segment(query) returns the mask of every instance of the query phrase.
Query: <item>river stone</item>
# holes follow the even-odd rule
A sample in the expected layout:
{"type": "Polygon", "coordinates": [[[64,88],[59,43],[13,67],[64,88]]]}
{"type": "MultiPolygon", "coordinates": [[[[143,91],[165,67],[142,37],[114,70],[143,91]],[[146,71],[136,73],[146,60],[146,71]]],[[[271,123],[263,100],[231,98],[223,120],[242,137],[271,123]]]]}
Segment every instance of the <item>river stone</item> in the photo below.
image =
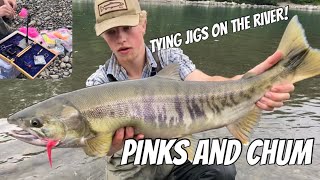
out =
{"type": "Polygon", "coordinates": [[[60,65],[61,68],[65,68],[66,66],[66,65],[63,61],[60,65]]]}
{"type": "Polygon", "coordinates": [[[68,63],[69,62],[69,58],[70,57],[66,56],[62,59],[63,62],[68,63]]]}
{"type": "Polygon", "coordinates": [[[49,71],[46,67],[45,72],[47,76],[49,75],[49,71]]]}
{"type": "Polygon", "coordinates": [[[58,79],[59,77],[59,75],[51,75],[49,76],[53,79],[58,79]]]}
{"type": "Polygon", "coordinates": [[[48,16],[43,20],[47,21],[51,19],[51,18],[52,17],[48,16]]]}
{"type": "Polygon", "coordinates": [[[70,73],[66,71],[67,72],[62,73],[65,75],[63,76],[69,76],[70,74],[70,73]]]}
{"type": "Polygon", "coordinates": [[[69,63],[67,63],[66,66],[68,69],[72,68],[72,65],[69,63]]]}
{"type": "Polygon", "coordinates": [[[46,76],[46,72],[44,71],[43,70],[40,74],[40,76],[46,76]]]}
{"type": "Polygon", "coordinates": [[[27,25],[32,26],[33,26],[37,23],[35,22],[37,21],[33,20],[27,25]]]}

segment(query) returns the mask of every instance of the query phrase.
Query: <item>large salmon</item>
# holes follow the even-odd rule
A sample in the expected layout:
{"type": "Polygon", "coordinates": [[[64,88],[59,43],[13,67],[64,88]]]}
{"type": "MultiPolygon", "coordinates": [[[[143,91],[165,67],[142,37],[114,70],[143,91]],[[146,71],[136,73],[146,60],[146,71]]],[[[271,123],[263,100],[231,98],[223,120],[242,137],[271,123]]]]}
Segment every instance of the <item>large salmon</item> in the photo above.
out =
{"type": "Polygon", "coordinates": [[[248,143],[250,133],[259,119],[261,112],[254,104],[275,84],[286,81],[294,83],[320,74],[320,51],[312,48],[307,44],[303,29],[296,16],[288,24],[278,48],[284,56],[281,61],[267,71],[259,75],[246,75],[240,80],[220,82],[202,82],[180,81],[178,65],[169,65],[152,78],[111,83],[94,87],[82,89],[57,96],[49,99],[20,111],[8,118],[8,122],[17,125],[23,129],[22,131],[12,131],[10,135],[25,142],[36,145],[47,145],[49,140],[54,140],[58,142],[57,147],[83,147],[86,153],[93,156],[105,156],[109,150],[114,132],[121,127],[133,126],[137,132],[142,133],[149,138],[168,138],[183,137],[195,133],[226,126],[233,135],[244,143],[248,143]]]}

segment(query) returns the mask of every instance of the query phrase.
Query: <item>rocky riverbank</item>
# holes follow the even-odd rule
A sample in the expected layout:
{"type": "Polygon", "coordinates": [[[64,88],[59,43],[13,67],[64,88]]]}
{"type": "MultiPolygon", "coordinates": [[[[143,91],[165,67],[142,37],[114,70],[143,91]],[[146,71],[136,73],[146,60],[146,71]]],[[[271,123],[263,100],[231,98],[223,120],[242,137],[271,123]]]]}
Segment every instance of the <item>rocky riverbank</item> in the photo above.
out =
{"type": "MultiPolygon", "coordinates": [[[[167,3],[181,4],[192,5],[211,6],[221,7],[225,7],[244,8],[273,8],[277,7],[277,6],[269,5],[258,5],[242,3],[242,4],[237,3],[233,2],[228,2],[204,1],[196,1],[178,0],[139,0],[142,2],[148,2],[167,3]]],[[[289,9],[299,10],[306,11],[320,11],[320,6],[312,5],[307,5],[295,4],[286,2],[282,2],[277,5],[282,7],[285,6],[289,5],[289,9]]]]}
{"type": "MultiPolygon", "coordinates": [[[[17,0],[17,12],[20,12],[21,9],[24,8],[28,9],[28,13],[32,16],[28,27],[34,27],[40,32],[44,30],[53,31],[57,30],[61,28],[69,29],[72,37],[72,0],[27,0],[29,1],[17,0]]],[[[37,78],[46,79],[59,79],[71,76],[72,70],[72,58],[73,60],[72,51],[72,40],[70,40],[71,45],[69,48],[59,45],[60,52],[58,56],[44,71],[40,73],[37,78]]],[[[26,19],[15,17],[13,24],[14,28],[18,28],[22,26],[26,26],[26,19]]],[[[57,42],[55,46],[58,46],[57,42]]],[[[50,47],[53,49],[56,47],[50,47]]]]}

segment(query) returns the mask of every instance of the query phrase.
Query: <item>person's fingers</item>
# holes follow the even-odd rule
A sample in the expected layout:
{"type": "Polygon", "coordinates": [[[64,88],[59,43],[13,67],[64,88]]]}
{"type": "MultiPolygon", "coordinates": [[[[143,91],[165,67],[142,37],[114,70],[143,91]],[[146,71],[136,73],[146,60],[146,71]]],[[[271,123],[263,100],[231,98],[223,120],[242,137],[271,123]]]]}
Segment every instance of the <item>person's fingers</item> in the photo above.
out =
{"type": "Polygon", "coordinates": [[[294,87],[295,88],[293,84],[287,83],[289,84],[285,84],[275,85],[271,88],[272,93],[273,92],[288,93],[294,91],[294,87]]]}
{"type": "Polygon", "coordinates": [[[284,101],[289,99],[290,98],[290,94],[288,93],[280,93],[268,92],[265,94],[265,98],[266,97],[274,101],[284,101]]]}
{"type": "Polygon", "coordinates": [[[113,155],[116,152],[122,148],[124,140],[125,133],[125,129],[123,128],[121,128],[117,130],[114,134],[112,142],[112,146],[110,148],[108,153],[106,154],[109,156],[113,155]]]}
{"type": "Polygon", "coordinates": [[[118,145],[123,143],[125,134],[125,129],[123,128],[121,128],[117,130],[114,135],[112,143],[114,145],[118,145]]]}
{"type": "Polygon", "coordinates": [[[276,51],[273,55],[269,56],[266,60],[256,66],[252,69],[247,72],[249,72],[257,75],[260,74],[268,69],[274,65],[280,60],[281,60],[282,56],[283,56],[281,52],[280,51],[276,51]]]}
{"type": "Polygon", "coordinates": [[[132,127],[126,127],[125,130],[125,139],[128,139],[133,138],[134,134],[134,128],[132,127]]]}
{"type": "Polygon", "coordinates": [[[124,127],[126,128],[121,128],[117,130],[114,134],[112,142],[112,145],[108,153],[108,157],[109,156],[113,154],[122,148],[125,140],[127,139],[134,138],[137,140],[143,139],[144,137],[144,135],[143,134],[139,134],[134,137],[134,128],[132,127],[124,127]]]}
{"type": "Polygon", "coordinates": [[[265,97],[262,97],[259,101],[264,104],[267,105],[267,106],[272,108],[279,107],[283,106],[283,102],[282,101],[278,102],[279,101],[274,101],[265,97]]]}
{"type": "Polygon", "coordinates": [[[8,5],[11,6],[8,0],[3,0],[4,4],[4,5],[8,5]]]}
{"type": "Polygon", "coordinates": [[[12,6],[9,2],[5,0],[4,3],[4,4],[9,11],[13,14],[15,13],[15,12],[12,6]]]}
{"type": "Polygon", "coordinates": [[[1,5],[1,11],[3,12],[3,16],[9,17],[13,17],[14,16],[14,12],[12,8],[7,5],[3,5],[2,7],[1,5]]]}
{"type": "Polygon", "coordinates": [[[135,136],[136,141],[137,140],[140,140],[144,138],[144,135],[143,134],[139,134],[135,136]]]}
{"type": "Polygon", "coordinates": [[[10,11],[10,13],[13,17],[16,13],[12,6],[8,7],[10,11]]]}
{"type": "Polygon", "coordinates": [[[11,5],[14,10],[18,9],[17,8],[17,3],[15,2],[11,2],[11,5]]]}
{"type": "Polygon", "coordinates": [[[11,12],[7,9],[3,9],[3,16],[9,17],[10,15],[11,17],[11,12]]]}
{"type": "Polygon", "coordinates": [[[256,106],[263,110],[270,111],[271,111],[275,108],[270,107],[267,105],[259,101],[257,103],[256,101],[256,106]]]}

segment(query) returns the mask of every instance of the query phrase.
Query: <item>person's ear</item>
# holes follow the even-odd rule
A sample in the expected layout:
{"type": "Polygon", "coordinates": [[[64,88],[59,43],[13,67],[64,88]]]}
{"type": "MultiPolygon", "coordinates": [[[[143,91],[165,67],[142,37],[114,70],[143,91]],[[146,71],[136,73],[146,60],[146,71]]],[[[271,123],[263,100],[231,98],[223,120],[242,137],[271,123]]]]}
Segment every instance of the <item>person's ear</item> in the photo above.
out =
{"type": "Polygon", "coordinates": [[[147,26],[146,27],[147,23],[147,20],[146,20],[142,23],[143,31],[143,35],[145,35],[147,26]]]}

